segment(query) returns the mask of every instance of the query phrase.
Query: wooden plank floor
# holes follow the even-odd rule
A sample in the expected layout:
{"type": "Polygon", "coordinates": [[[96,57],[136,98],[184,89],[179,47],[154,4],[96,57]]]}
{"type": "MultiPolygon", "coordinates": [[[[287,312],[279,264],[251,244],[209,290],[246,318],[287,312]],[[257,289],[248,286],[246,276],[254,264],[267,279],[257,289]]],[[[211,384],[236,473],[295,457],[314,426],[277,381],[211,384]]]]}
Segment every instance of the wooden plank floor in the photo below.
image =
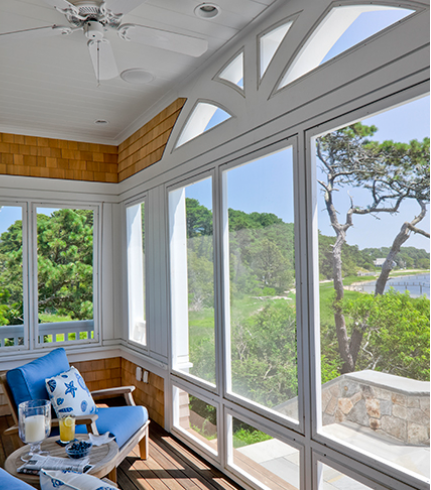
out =
{"type": "MultiPolygon", "coordinates": [[[[173,437],[152,421],[150,425],[150,457],[145,461],[141,461],[138,457],[138,448],[132,451],[129,455],[117,469],[117,482],[120,490],[241,490],[241,488],[191,450],[184,444],[173,437]]],[[[15,450],[21,446],[18,436],[11,437],[3,435],[3,431],[13,424],[11,416],[2,416],[0,420],[0,464],[3,468],[5,459],[15,450]]]]}

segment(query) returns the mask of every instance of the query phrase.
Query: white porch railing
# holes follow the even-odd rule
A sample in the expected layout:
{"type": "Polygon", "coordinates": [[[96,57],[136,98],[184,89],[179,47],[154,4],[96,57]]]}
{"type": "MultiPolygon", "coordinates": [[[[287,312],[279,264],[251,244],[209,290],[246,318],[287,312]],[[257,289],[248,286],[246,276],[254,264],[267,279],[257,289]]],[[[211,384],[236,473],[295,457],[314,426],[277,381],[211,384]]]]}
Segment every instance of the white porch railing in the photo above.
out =
{"type": "Polygon", "coordinates": [[[8,346],[16,346],[24,344],[24,330],[22,325],[15,325],[13,326],[0,326],[0,347],[6,347],[6,343],[8,340],[8,346]]]}
{"type": "Polygon", "coordinates": [[[59,322],[53,323],[39,324],[39,328],[38,333],[39,343],[55,342],[62,342],[70,340],[91,339],[94,331],[94,320],[81,320],[83,321],[59,322]],[[53,336],[46,339],[45,336],[53,336]],[[87,335],[79,335],[84,333],[87,335]]]}
{"type": "MultiPolygon", "coordinates": [[[[81,340],[93,338],[94,324],[94,320],[85,320],[81,321],[61,322],[38,324],[38,339],[39,343],[55,343],[83,339],[81,340]]],[[[17,326],[0,326],[0,347],[6,347],[6,342],[11,346],[23,345],[24,341],[24,328],[21,324],[17,326]]]]}

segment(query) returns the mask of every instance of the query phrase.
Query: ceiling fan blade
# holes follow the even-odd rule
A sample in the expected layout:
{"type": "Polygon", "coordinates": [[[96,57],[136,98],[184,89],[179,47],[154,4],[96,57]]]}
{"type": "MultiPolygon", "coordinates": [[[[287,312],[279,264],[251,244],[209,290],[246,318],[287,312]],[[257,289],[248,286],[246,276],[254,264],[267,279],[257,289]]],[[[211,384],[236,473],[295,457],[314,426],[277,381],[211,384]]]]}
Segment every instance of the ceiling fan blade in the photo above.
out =
{"type": "Polygon", "coordinates": [[[119,73],[118,70],[111,45],[107,39],[103,39],[99,40],[90,40],[87,44],[97,80],[108,80],[117,77],[119,73]]]}
{"type": "Polygon", "coordinates": [[[5,41],[9,41],[13,39],[20,40],[34,39],[39,38],[55,36],[62,35],[67,35],[76,30],[69,27],[53,25],[53,26],[40,27],[4,33],[0,33],[0,43],[3,39],[5,41]]]}
{"type": "Polygon", "coordinates": [[[124,24],[118,27],[119,36],[126,41],[131,41],[184,54],[195,57],[199,57],[207,51],[208,47],[208,42],[203,39],[154,28],[133,24],[124,24]]]}
{"type": "Polygon", "coordinates": [[[125,14],[129,12],[137,7],[143,3],[144,3],[148,0],[107,0],[107,6],[112,12],[120,14],[125,14]]]}
{"type": "Polygon", "coordinates": [[[77,8],[73,5],[73,4],[66,0],[44,0],[46,3],[55,8],[62,9],[70,8],[75,9],[77,8]]]}

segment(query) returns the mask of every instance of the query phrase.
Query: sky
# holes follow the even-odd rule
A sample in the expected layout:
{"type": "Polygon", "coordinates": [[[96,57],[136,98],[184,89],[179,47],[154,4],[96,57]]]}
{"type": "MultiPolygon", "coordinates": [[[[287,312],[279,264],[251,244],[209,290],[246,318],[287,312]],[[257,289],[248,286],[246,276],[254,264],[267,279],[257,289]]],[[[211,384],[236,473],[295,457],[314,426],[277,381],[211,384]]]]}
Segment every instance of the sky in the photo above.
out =
{"type": "MultiPolygon", "coordinates": [[[[0,234],[7,230],[15,221],[22,219],[22,208],[17,206],[0,206],[0,234]]],[[[45,214],[49,216],[55,211],[59,208],[37,208],[37,212],[40,214],[45,214]]]]}
{"type": "MultiPolygon", "coordinates": [[[[378,141],[390,140],[407,143],[413,139],[421,140],[430,135],[430,97],[425,97],[361,121],[367,125],[374,125],[379,129],[371,139],[378,141]]],[[[371,247],[391,246],[393,241],[401,226],[406,221],[411,221],[420,211],[419,205],[413,200],[403,201],[400,212],[394,215],[381,214],[377,217],[371,216],[354,216],[354,226],[347,231],[347,242],[351,245],[358,245],[360,249],[371,247]]],[[[334,200],[335,206],[339,213],[338,217],[340,222],[344,222],[345,214],[350,204],[349,192],[355,204],[366,206],[370,201],[368,192],[358,188],[345,188],[335,193],[334,200]]],[[[320,190],[318,205],[319,209],[318,220],[318,227],[324,235],[336,236],[330,226],[321,191],[320,190]]],[[[411,236],[404,245],[430,250],[430,239],[417,234],[411,236]]],[[[429,232],[430,228],[430,214],[428,205],[428,213],[418,226],[429,232]]]]}
{"type": "MultiPolygon", "coordinates": [[[[228,207],[246,212],[273,213],[287,222],[293,222],[292,150],[289,148],[228,171],[228,207]]],[[[374,125],[379,129],[372,138],[378,141],[390,140],[407,143],[413,139],[421,140],[430,134],[430,97],[425,97],[362,120],[365,125],[374,125]]],[[[360,249],[371,247],[391,246],[394,238],[404,221],[413,219],[419,209],[417,202],[403,202],[399,214],[379,216],[380,220],[372,216],[354,216],[354,226],[347,232],[347,244],[358,245],[360,249]]],[[[341,222],[350,204],[349,192],[354,199],[355,204],[366,205],[369,201],[367,192],[362,189],[345,188],[336,193],[334,199],[341,222]]],[[[211,209],[211,185],[210,178],[186,187],[186,196],[198,199],[200,203],[211,209]]],[[[329,222],[321,191],[318,188],[318,227],[324,235],[335,236],[329,222]]],[[[420,235],[412,235],[404,245],[430,250],[430,240],[420,235]]],[[[429,209],[427,215],[421,224],[429,233],[429,209]]]]}
{"type": "Polygon", "coordinates": [[[329,51],[323,60],[321,64],[333,58],[339,54],[369,37],[409,15],[414,11],[401,8],[399,9],[395,8],[392,10],[365,12],[361,13],[357,19],[351,24],[329,51]]]}

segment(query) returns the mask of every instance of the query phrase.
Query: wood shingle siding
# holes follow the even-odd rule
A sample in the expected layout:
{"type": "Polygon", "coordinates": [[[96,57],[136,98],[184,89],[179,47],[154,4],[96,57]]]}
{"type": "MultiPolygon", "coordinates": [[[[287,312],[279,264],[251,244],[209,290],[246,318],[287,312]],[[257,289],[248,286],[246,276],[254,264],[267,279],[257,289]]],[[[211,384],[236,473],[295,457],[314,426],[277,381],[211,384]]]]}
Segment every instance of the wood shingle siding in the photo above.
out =
{"type": "Polygon", "coordinates": [[[179,98],[118,146],[97,144],[3,133],[0,133],[0,174],[9,175],[111,183],[118,183],[160,160],[179,114],[187,99],[179,98]]]}

